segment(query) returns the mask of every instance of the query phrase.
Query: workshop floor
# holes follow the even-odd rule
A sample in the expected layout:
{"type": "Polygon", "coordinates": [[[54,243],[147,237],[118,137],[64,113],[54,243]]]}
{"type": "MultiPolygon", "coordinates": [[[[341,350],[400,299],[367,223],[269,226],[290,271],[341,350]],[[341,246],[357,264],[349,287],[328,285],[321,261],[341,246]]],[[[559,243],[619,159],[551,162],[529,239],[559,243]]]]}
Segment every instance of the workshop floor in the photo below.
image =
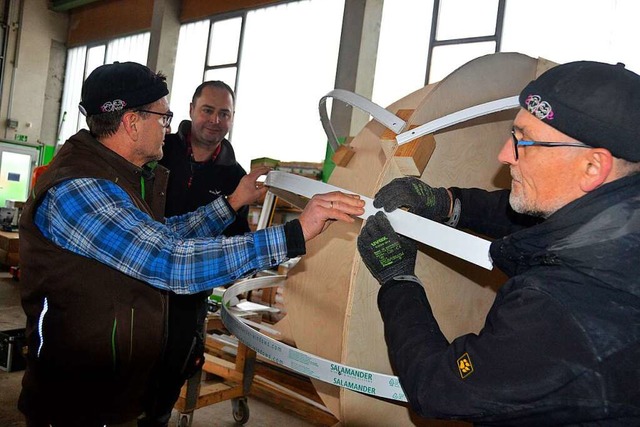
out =
{"type": "MultiPolygon", "coordinates": [[[[25,316],[20,305],[19,292],[19,282],[12,280],[6,270],[0,270],[0,331],[24,327],[25,316]]],[[[0,369],[0,427],[26,427],[22,414],[15,408],[21,385],[22,371],[8,373],[0,369]]],[[[315,425],[293,414],[281,410],[265,402],[250,397],[248,402],[250,413],[249,421],[244,426],[252,427],[291,426],[302,427],[315,425]]],[[[232,417],[231,402],[222,402],[194,411],[192,427],[237,426],[232,417]]],[[[170,426],[176,426],[178,414],[175,410],[170,426]]]]}

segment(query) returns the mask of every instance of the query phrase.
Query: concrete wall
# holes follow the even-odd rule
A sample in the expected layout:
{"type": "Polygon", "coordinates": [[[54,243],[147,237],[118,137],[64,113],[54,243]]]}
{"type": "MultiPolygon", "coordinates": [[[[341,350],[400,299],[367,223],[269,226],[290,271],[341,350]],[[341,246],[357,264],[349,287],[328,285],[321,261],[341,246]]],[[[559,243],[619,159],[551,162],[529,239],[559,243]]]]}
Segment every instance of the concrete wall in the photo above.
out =
{"type": "Polygon", "coordinates": [[[8,38],[7,60],[5,65],[2,98],[0,104],[0,138],[14,140],[17,134],[26,135],[28,142],[54,145],[58,123],[64,71],[64,49],[59,48],[67,43],[68,17],[66,13],[57,13],[48,9],[46,0],[12,0],[12,9],[10,13],[10,32],[8,38]],[[17,129],[7,128],[7,118],[18,122],[17,129]]]}

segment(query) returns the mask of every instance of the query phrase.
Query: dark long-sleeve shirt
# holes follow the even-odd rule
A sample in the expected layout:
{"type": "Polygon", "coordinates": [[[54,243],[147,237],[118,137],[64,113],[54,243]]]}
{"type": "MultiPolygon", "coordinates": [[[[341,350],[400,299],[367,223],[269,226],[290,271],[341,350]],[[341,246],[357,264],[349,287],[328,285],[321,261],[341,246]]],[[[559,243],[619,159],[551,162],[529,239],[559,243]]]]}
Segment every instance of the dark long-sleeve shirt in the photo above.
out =
{"type": "Polygon", "coordinates": [[[625,178],[606,185],[569,204],[538,225],[527,227],[516,224],[509,218],[508,193],[455,189],[454,194],[462,199],[461,225],[490,236],[505,236],[491,243],[491,255],[494,263],[510,277],[499,291],[479,334],[462,335],[449,344],[437,324],[423,287],[411,281],[390,281],[382,287],[378,299],[391,360],[412,408],[425,417],[469,420],[481,425],[640,425],[640,369],[636,366],[640,353],[640,279],[635,270],[640,254],[640,175],[625,178]]]}

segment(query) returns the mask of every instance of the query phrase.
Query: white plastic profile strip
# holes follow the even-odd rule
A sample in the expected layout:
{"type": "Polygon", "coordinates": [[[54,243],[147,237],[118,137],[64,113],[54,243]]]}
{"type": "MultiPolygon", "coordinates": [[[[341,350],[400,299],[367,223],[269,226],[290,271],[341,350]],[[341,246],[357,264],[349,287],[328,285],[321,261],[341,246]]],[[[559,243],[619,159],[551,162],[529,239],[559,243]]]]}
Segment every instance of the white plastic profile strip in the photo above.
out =
{"type": "Polygon", "coordinates": [[[251,290],[278,286],[286,276],[265,276],[241,281],[229,287],[223,295],[223,301],[221,315],[224,324],[228,331],[246,345],[264,357],[276,363],[306,376],[338,386],[373,396],[406,402],[405,395],[396,376],[377,373],[337,363],[287,345],[255,330],[245,324],[243,319],[233,314],[226,308],[231,299],[251,290]]]}
{"type": "Polygon", "coordinates": [[[262,207],[257,224],[256,229],[259,230],[266,228],[269,224],[270,219],[272,213],[272,209],[276,200],[276,196],[270,192],[266,192],[262,207]]]}
{"type": "MultiPolygon", "coordinates": [[[[489,253],[490,242],[486,240],[428,219],[419,216],[400,209],[385,214],[396,232],[450,254],[468,261],[489,270],[493,268],[492,262],[489,253]]],[[[328,184],[293,174],[277,171],[272,171],[267,174],[265,185],[287,191],[310,199],[315,195],[335,191],[354,194],[353,192],[328,184]]],[[[359,217],[365,219],[381,210],[373,207],[373,199],[360,195],[365,202],[365,213],[359,217]]]]}
{"type": "Polygon", "coordinates": [[[364,97],[355,93],[341,89],[334,89],[321,98],[319,102],[319,111],[321,122],[327,136],[329,143],[334,151],[337,151],[339,144],[333,127],[327,113],[326,102],[327,98],[333,98],[360,109],[368,113],[378,122],[398,134],[402,132],[406,126],[406,122],[387,110],[364,97]]]}
{"type": "Polygon", "coordinates": [[[398,134],[396,138],[398,145],[402,145],[418,138],[459,123],[496,112],[519,107],[518,96],[513,96],[492,101],[467,108],[447,115],[429,122],[405,132],[398,134]]]}

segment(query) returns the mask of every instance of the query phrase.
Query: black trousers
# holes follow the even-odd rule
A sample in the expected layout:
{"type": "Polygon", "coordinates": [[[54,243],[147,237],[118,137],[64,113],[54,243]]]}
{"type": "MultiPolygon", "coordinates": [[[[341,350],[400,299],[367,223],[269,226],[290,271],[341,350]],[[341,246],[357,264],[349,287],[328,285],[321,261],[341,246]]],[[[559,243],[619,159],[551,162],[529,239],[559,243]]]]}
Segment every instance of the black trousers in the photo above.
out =
{"type": "Polygon", "coordinates": [[[145,417],[137,423],[141,427],[163,427],[168,425],[172,410],[179,396],[180,390],[185,381],[199,371],[204,362],[204,325],[207,313],[207,302],[210,292],[203,292],[193,295],[186,295],[170,294],[169,301],[168,332],[166,349],[156,377],[152,384],[145,408],[145,417]]]}

